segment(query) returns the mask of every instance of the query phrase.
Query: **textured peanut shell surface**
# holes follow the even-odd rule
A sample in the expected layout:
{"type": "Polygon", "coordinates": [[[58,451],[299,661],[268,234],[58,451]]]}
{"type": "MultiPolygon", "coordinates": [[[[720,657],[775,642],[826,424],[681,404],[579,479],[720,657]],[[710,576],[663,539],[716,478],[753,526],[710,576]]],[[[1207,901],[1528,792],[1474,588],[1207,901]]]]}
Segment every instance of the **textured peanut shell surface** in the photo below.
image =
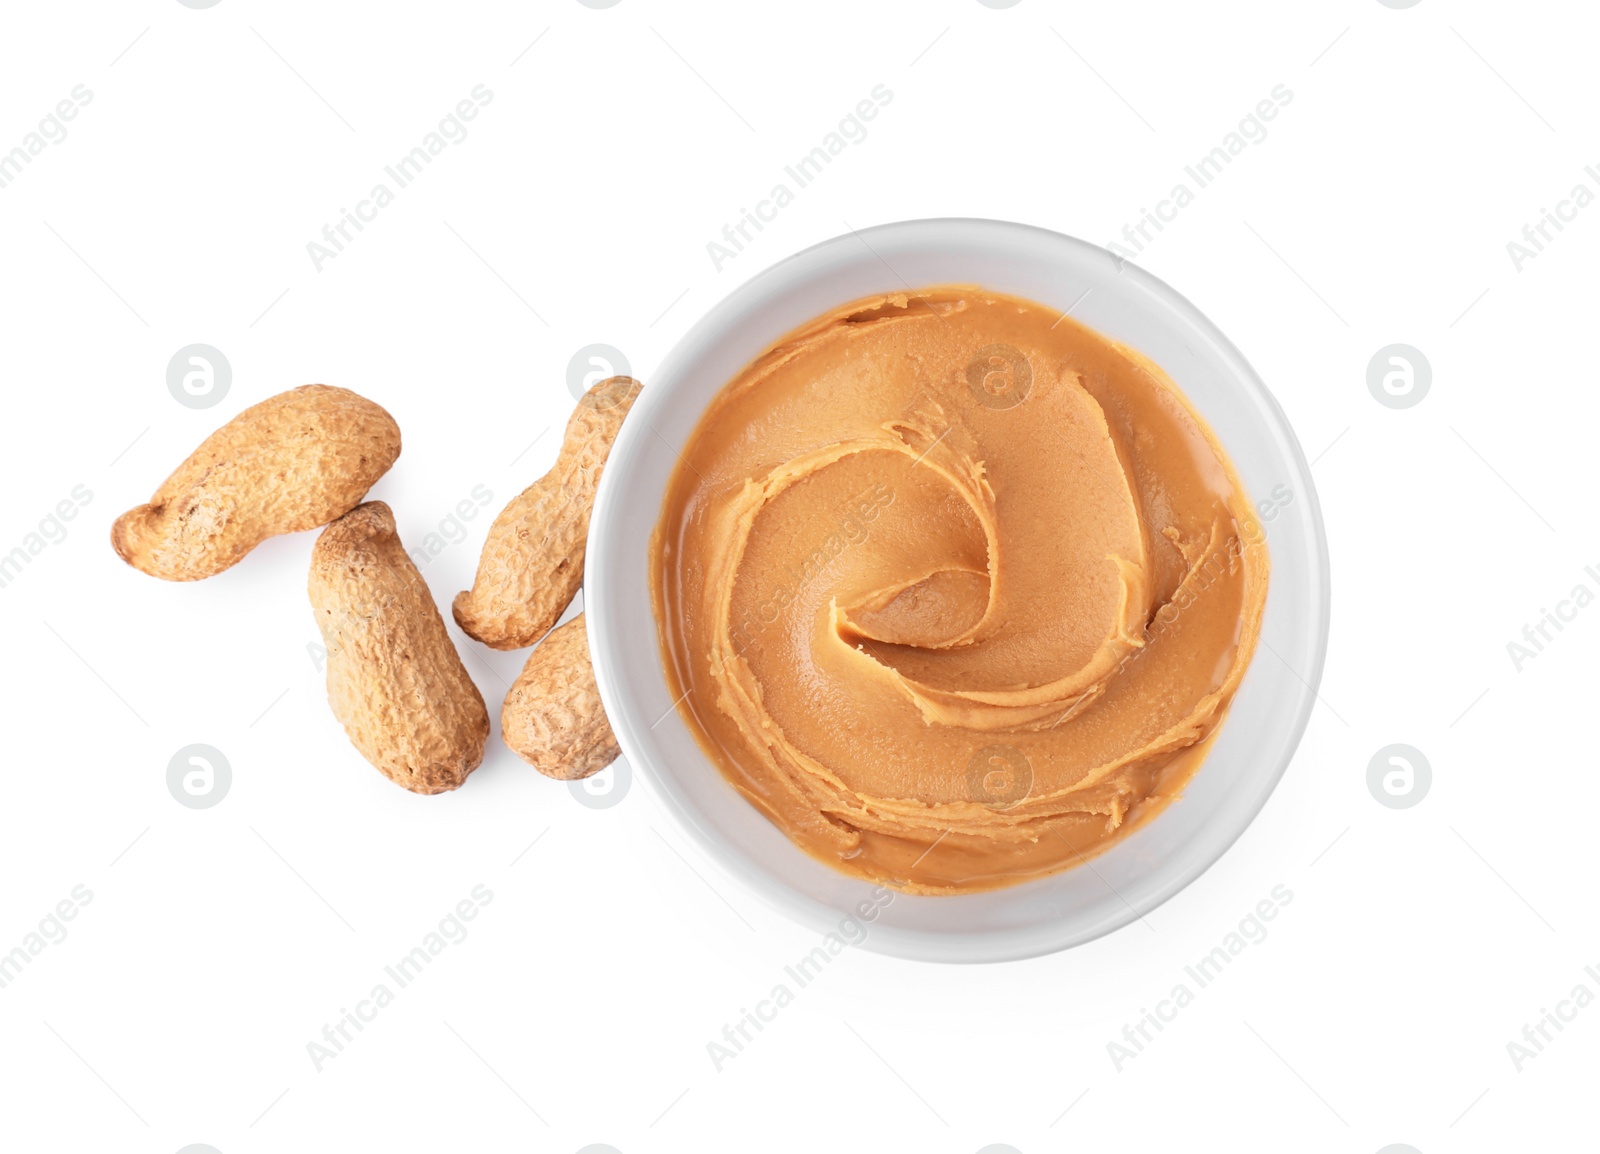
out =
{"type": "Polygon", "coordinates": [[[467,634],[494,649],[515,649],[535,644],[554,625],[581,585],[589,521],[595,494],[612,443],[641,386],[629,377],[610,377],[587,392],[569,420],[558,459],[550,471],[503,508],[489,530],[473,587],[454,598],[453,611],[456,621],[467,634]]]}
{"type": "Polygon", "coordinates": [[[358,751],[389,778],[413,792],[430,794],[456,789],[481,762],[490,726],[484,699],[468,675],[424,581],[400,542],[391,510],[382,501],[362,504],[326,527],[313,550],[308,592],[327,653],[327,689],[331,707],[358,751]]]}
{"type": "Polygon", "coordinates": [[[267,537],[319,527],[354,508],[402,451],[400,430],[387,410],[351,391],[314,383],[279,394],[248,408],[210,435],[159,487],[149,503],[125,512],[112,526],[112,545],[125,562],[147,574],[173,581],[198,580],[226,570],[267,537]]]}
{"type": "Polygon", "coordinates": [[[610,764],[621,753],[602,707],[588,649],[584,614],[579,614],[552,632],[534,651],[505,699],[501,716],[503,740],[513,752],[547,776],[562,780],[587,778],[610,764]]]}

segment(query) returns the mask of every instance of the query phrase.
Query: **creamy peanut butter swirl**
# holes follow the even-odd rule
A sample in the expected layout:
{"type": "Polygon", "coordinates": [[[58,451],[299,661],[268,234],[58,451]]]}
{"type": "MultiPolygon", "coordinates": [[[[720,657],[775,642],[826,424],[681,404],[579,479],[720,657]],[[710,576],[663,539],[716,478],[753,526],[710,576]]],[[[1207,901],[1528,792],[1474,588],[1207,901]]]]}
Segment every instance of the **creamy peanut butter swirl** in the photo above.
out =
{"type": "Polygon", "coordinates": [[[1101,849],[1175,795],[1196,768],[1248,664],[1258,635],[1268,569],[1259,527],[1221,448],[1168,379],[1146,359],[1039,305],[970,288],[946,287],[853,303],[790,334],[721,391],[682,453],[653,543],[652,582],[665,659],[690,727],[733,784],[801,847],[848,872],[918,893],[952,893],[991,888],[1062,869],[1101,849]]]}

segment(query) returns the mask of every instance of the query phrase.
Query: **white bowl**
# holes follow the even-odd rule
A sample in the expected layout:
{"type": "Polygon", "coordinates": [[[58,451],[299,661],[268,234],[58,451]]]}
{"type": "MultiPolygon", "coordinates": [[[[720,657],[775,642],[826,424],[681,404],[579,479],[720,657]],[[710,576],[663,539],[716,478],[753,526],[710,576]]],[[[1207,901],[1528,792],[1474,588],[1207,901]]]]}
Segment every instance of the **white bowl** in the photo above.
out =
{"type": "Polygon", "coordinates": [[[937,219],[890,224],[835,238],[786,259],[735,290],[687,333],[649,381],[624,424],[605,469],[591,523],[585,579],[588,632],[600,693],[625,758],[718,870],[820,934],[845,928],[855,939],[854,910],[876,888],[809,857],[737,793],[699,747],[669,693],[649,591],[649,543],[678,454],[714,395],[772,342],[823,312],[871,294],[952,283],[973,284],[1051,306],[1151,358],[1170,375],[1225,446],[1266,528],[1271,570],[1261,643],[1211,751],[1179,799],[1085,866],[1004,889],[946,898],[895,894],[858,943],[890,955],[946,962],[996,961],[1041,955],[1088,941],[1140,918],[1189,884],[1222,855],[1262,808],[1296,749],[1314,703],[1329,631],[1328,551],[1309,467],[1281,409],[1239,351],[1194,306],[1161,281],[1093,244],[1021,224],[973,219],[937,219]]]}

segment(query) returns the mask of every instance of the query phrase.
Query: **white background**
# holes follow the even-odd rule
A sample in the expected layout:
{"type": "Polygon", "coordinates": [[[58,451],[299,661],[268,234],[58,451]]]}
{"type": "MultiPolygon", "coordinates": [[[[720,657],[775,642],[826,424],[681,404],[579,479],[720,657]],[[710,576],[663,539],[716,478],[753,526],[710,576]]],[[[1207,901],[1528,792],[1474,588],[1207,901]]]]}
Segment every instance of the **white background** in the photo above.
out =
{"type": "MultiPolygon", "coordinates": [[[[78,484],[93,498],[0,594],[8,746],[0,827],[0,952],[18,945],[79,884],[93,899],[0,993],[0,1146],[33,1151],[513,1150],[914,1149],[931,1151],[1216,1148],[1311,1151],[1573,1149],[1591,1139],[1600,1009],[1587,1008],[1518,1073],[1506,1047],[1600,963],[1594,888],[1596,609],[1587,609],[1519,673],[1505,648],[1600,563],[1592,522],[1597,208],[1585,210],[1519,273],[1505,247],[1600,163],[1588,6],[1452,3],[1017,4],[621,4],[599,12],[570,0],[434,5],[107,0],[6,6],[0,149],[10,149],[80,83],[94,98],[0,195],[5,374],[0,553],[20,545],[78,484]],[[1279,83],[1293,102],[1137,259],[1198,303],[1256,364],[1312,457],[1334,557],[1334,636],[1320,704],[1289,772],[1254,826],[1205,877],[1140,923],[1067,954],[1001,966],[945,969],[849,950],[719,1073],[706,1048],[817,941],[715,877],[637,782],[614,808],[589,808],[500,746],[457,794],[414,797],[386,782],[353,751],[324,701],[304,585],[312,533],[270,541],[230,572],[196,585],[162,584],[121,564],[106,535],[213,428],[254,401],[306,381],[343,384],[385,405],[404,428],[404,455],[376,488],[415,547],[479,484],[495,499],[423,572],[442,606],[470,579],[489,516],[554,459],[573,352],[594,341],[617,345],[643,380],[694,318],[763,266],[847,228],[936,214],[1012,218],[1107,243],[1157,201],[1279,83]],[[869,130],[719,272],[705,247],[880,83],[894,93],[869,130]],[[480,83],[494,93],[469,130],[320,272],[305,248],[480,83]],[[480,883],[494,896],[458,941],[318,1073],[306,1047],[480,883]],[[1269,931],[1119,1072],[1106,1049],[1279,884],[1294,894],[1269,931]],[[1416,345],[1433,365],[1433,389],[1417,407],[1392,411],[1367,392],[1367,361],[1391,341],[1416,345]],[[166,390],[167,361],[193,341],[224,351],[234,383],[215,408],[186,409],[166,390]],[[1366,788],[1368,759],[1394,741],[1425,752],[1434,783],[1413,809],[1386,809],[1366,788]],[[197,741],[226,754],[234,783],[213,809],[183,808],[165,786],[169,758],[197,741]]],[[[522,661],[461,640],[493,714],[522,661]]]]}

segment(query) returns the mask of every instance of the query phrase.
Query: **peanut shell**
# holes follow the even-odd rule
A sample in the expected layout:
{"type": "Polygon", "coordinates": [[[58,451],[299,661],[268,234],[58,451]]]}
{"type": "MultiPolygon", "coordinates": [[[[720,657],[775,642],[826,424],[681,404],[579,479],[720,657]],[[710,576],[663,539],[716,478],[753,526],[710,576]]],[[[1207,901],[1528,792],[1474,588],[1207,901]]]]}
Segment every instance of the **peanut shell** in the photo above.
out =
{"type": "Polygon", "coordinates": [[[558,459],[550,471],[506,505],[489,529],[473,588],[459,594],[452,603],[455,620],[465,633],[492,648],[503,650],[532,646],[550,630],[577,592],[582,580],[588,527],[595,494],[610,447],[641,386],[629,377],[612,377],[596,385],[587,392],[569,420],[558,459]]]}
{"type": "Polygon", "coordinates": [[[400,541],[390,507],[376,500],[359,506],[329,525],[318,538],[312,556],[308,591],[326,651],[327,691],[331,707],[359,752],[387,777],[415,793],[431,794],[456,789],[481,762],[490,727],[485,702],[467,673],[426,584],[400,541]]]}
{"type": "Polygon", "coordinates": [[[197,580],[225,571],[268,537],[322,526],[354,508],[402,451],[400,430],[387,410],[349,390],[314,383],[279,394],[248,408],[213,433],[160,485],[149,502],[118,517],[111,530],[112,547],[129,565],[152,576],[175,581],[197,580]]]}
{"type": "Polygon", "coordinates": [[[603,769],[619,756],[620,750],[608,722],[599,695],[589,653],[584,614],[579,614],[550,633],[531,655],[504,701],[501,719],[503,740],[511,750],[546,776],[562,780],[584,779],[603,769]]]}

